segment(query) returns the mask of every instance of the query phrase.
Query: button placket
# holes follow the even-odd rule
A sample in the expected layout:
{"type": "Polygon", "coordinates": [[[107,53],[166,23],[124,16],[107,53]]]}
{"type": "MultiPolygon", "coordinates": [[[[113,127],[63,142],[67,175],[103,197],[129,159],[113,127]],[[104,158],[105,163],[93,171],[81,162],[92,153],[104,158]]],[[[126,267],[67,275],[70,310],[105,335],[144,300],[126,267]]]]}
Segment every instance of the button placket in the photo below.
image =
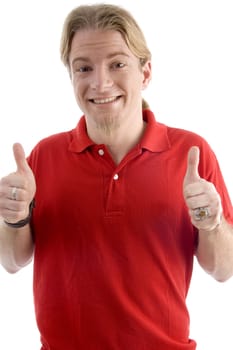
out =
{"type": "Polygon", "coordinates": [[[103,149],[99,149],[98,152],[99,155],[102,156],[103,156],[105,152],[104,151],[103,149]]]}
{"type": "Polygon", "coordinates": [[[119,175],[116,173],[115,175],[114,173],[113,180],[115,180],[115,181],[119,179],[119,175]]]}

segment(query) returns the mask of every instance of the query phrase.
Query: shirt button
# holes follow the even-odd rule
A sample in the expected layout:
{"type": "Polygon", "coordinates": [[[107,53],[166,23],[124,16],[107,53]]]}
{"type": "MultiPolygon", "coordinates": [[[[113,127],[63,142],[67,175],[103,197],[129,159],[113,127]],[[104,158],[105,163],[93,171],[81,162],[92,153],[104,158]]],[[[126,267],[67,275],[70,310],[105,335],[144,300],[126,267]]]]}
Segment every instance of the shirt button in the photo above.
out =
{"type": "Polygon", "coordinates": [[[118,174],[115,174],[113,178],[114,180],[118,180],[119,177],[118,174]]]}
{"type": "Polygon", "coordinates": [[[98,152],[100,156],[103,156],[104,154],[104,150],[103,149],[99,149],[98,152]]]}

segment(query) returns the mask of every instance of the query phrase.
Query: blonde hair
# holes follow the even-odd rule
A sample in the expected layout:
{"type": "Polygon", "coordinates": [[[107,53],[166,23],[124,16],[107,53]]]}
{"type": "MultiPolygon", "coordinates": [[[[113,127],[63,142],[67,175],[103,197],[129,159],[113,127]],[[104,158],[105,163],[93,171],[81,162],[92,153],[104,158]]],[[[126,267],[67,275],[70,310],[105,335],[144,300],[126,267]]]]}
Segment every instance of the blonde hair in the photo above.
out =
{"type": "MultiPolygon", "coordinates": [[[[144,36],[139,26],[131,14],[126,10],[119,6],[110,4],[95,4],[91,5],[82,5],[72,10],[68,15],[65,20],[63,27],[61,38],[60,51],[61,59],[65,66],[69,69],[69,57],[72,41],[76,31],[89,29],[98,30],[114,30],[120,32],[127,45],[131,51],[139,60],[141,66],[143,67],[146,62],[151,59],[151,54],[149,50],[144,36]]],[[[142,108],[149,108],[148,104],[143,98],[142,104],[142,108]]]]}

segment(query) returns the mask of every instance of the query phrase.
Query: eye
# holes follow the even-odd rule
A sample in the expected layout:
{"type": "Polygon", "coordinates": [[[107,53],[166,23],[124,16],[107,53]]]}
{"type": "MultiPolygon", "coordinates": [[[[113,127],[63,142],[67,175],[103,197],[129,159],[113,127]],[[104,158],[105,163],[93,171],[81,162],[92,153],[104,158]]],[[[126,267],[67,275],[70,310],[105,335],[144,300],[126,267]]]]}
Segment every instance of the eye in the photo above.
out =
{"type": "Polygon", "coordinates": [[[120,69],[125,67],[126,65],[124,63],[120,62],[115,62],[110,66],[114,69],[120,69]]]}
{"type": "Polygon", "coordinates": [[[81,66],[79,67],[74,67],[74,71],[76,72],[83,73],[90,71],[91,71],[91,67],[87,66],[81,66]]]}

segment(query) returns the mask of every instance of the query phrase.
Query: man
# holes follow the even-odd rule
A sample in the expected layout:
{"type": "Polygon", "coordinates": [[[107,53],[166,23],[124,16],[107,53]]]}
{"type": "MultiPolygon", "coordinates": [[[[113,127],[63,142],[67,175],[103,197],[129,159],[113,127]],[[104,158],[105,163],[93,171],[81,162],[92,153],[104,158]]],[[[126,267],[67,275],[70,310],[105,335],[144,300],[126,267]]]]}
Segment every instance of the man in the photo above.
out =
{"type": "Polygon", "coordinates": [[[75,97],[83,115],[75,129],[40,140],[26,160],[21,144],[15,144],[13,148],[17,170],[0,181],[0,211],[2,218],[0,230],[0,253],[2,265],[10,272],[15,272],[30,262],[34,257],[34,283],[35,311],[43,350],[85,349],[134,350],[187,350],[196,348],[195,340],[189,339],[189,317],[185,301],[192,273],[194,254],[205,270],[218,280],[224,281],[233,275],[233,214],[231,202],[215,156],[207,142],[198,135],[188,131],[169,127],[157,122],[141,94],[151,80],[151,56],[140,28],[128,12],[117,6],[101,4],[77,7],[68,15],[64,25],[61,43],[61,57],[68,70],[73,85],[75,97]]]}

